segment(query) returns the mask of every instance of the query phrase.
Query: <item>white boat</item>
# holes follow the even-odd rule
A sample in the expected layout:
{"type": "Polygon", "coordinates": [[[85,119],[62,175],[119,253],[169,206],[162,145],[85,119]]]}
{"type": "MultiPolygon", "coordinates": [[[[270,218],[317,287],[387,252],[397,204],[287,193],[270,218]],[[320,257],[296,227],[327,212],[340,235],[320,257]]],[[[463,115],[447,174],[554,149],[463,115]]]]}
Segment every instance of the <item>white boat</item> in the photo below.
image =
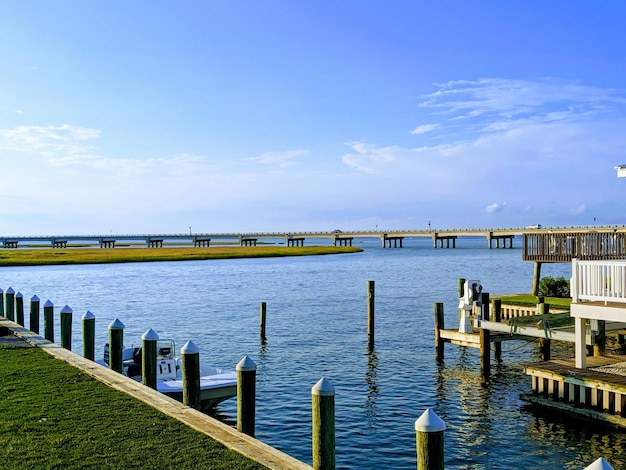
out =
{"type": "MultiPolygon", "coordinates": [[[[223,401],[237,396],[237,376],[235,371],[200,363],[200,389],[201,411],[207,411],[223,401]]],[[[182,359],[176,357],[174,340],[160,339],[157,342],[157,390],[179,401],[183,401],[182,359]]],[[[141,383],[142,353],[142,347],[125,347],[122,352],[123,374],[141,383]]],[[[105,367],[109,367],[109,347],[108,342],[105,346],[103,359],[96,361],[105,367]]]]}

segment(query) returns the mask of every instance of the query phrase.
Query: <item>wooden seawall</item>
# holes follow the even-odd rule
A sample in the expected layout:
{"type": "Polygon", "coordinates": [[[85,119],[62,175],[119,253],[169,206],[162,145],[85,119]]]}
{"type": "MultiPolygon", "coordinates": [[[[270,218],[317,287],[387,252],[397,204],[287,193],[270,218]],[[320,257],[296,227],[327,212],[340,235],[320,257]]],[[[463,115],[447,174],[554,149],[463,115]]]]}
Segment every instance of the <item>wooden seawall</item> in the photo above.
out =
{"type": "Polygon", "coordinates": [[[3,317],[0,317],[0,326],[8,328],[16,336],[41,349],[56,358],[62,360],[79,369],[90,376],[157,409],[166,415],[172,417],[219,442],[225,446],[271,469],[282,470],[312,469],[312,467],[258,440],[240,432],[217,420],[118,373],[101,366],[90,360],[84,358],[59,345],[47,340],[27,329],[3,317]]]}

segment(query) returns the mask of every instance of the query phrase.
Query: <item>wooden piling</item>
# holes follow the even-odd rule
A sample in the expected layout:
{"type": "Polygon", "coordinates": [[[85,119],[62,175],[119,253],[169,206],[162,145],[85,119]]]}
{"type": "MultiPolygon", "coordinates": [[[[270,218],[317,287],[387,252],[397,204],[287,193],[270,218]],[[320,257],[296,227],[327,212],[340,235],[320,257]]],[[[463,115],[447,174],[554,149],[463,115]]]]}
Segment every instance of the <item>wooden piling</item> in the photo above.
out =
{"type": "Polygon", "coordinates": [[[108,327],[109,333],[109,368],[114,371],[119,373],[123,373],[123,336],[124,324],[119,319],[115,319],[108,327]]]}
{"type": "MultiPolygon", "coordinates": [[[[482,374],[487,377],[490,373],[490,330],[486,328],[481,327],[479,331],[480,339],[480,351],[482,374]]],[[[481,293],[481,304],[482,302],[481,320],[486,320],[490,318],[489,311],[489,293],[481,293]]]]}
{"type": "Polygon", "coordinates": [[[538,295],[540,278],[541,278],[541,267],[542,263],[540,262],[535,261],[534,264],[533,281],[531,291],[532,295],[536,296],[538,295]]]}
{"type": "Polygon", "coordinates": [[[375,281],[371,280],[367,280],[368,298],[368,324],[367,328],[368,342],[368,348],[371,349],[374,347],[375,341],[375,281]]]}
{"type": "Polygon", "coordinates": [[[313,468],[317,470],[335,470],[335,389],[328,379],[322,378],[311,388],[312,400],[312,448],[313,468]]]}
{"type": "Polygon", "coordinates": [[[11,321],[15,321],[15,291],[10,287],[6,290],[5,299],[5,317],[11,321]]]}
{"type": "Polygon", "coordinates": [[[415,422],[417,463],[417,470],[444,470],[444,432],[446,428],[445,422],[439,418],[429,407],[415,422]]]}
{"type": "MultiPolygon", "coordinates": [[[[542,360],[547,361],[551,359],[551,340],[547,338],[539,338],[539,350],[542,360]]],[[[544,302],[538,304],[538,311],[540,315],[545,315],[549,314],[550,304],[544,302]]]]}
{"type": "Polygon", "coordinates": [[[67,304],[60,310],[61,342],[61,346],[66,349],[71,350],[72,326],[72,315],[73,311],[67,304]]]}
{"type": "Polygon", "coordinates": [[[266,302],[261,302],[260,307],[260,336],[261,340],[265,341],[266,339],[266,317],[267,309],[266,302]]]}
{"type": "Polygon", "coordinates": [[[0,287],[0,316],[5,316],[4,305],[4,292],[0,287]]]}
{"type": "Polygon", "coordinates": [[[444,358],[444,346],[445,342],[442,340],[440,331],[445,328],[444,321],[444,303],[439,302],[434,303],[435,323],[435,340],[436,360],[441,362],[444,358]]]}
{"type": "Polygon", "coordinates": [[[598,357],[605,355],[606,343],[606,324],[604,320],[598,320],[598,333],[596,336],[596,342],[593,347],[594,351],[593,352],[593,356],[598,357]]]}
{"type": "Polygon", "coordinates": [[[19,325],[24,326],[24,307],[23,296],[21,292],[17,292],[15,296],[15,305],[16,321],[19,325]]]}
{"type": "MultiPolygon", "coordinates": [[[[491,320],[495,322],[501,322],[501,299],[493,299],[493,307],[491,315],[491,320]]],[[[500,341],[496,341],[494,344],[494,354],[495,358],[499,360],[501,357],[502,350],[502,346],[500,341]]]]}
{"type": "Polygon", "coordinates": [[[95,315],[88,310],[81,318],[82,322],[83,350],[83,354],[86,359],[93,361],[95,360],[95,315]]]}
{"type": "Polygon", "coordinates": [[[181,349],[182,365],[183,391],[183,404],[199,410],[201,406],[200,395],[200,349],[191,341],[187,341],[181,349]]]}
{"type": "Polygon", "coordinates": [[[35,332],[33,333],[39,334],[40,330],[39,328],[40,324],[40,300],[35,294],[30,300],[29,317],[29,321],[30,331],[35,332]]]}
{"type": "Polygon", "coordinates": [[[151,328],[141,336],[142,342],[142,383],[147,386],[153,389],[157,390],[157,344],[159,337],[157,333],[151,328]]]}
{"type": "Polygon", "coordinates": [[[237,377],[237,430],[254,438],[255,430],[255,412],[256,378],[256,365],[252,359],[245,355],[244,358],[236,365],[237,377]]]}
{"type": "Polygon", "coordinates": [[[54,343],[54,307],[53,303],[49,300],[47,300],[44,305],[43,309],[44,317],[44,338],[54,343]]]}

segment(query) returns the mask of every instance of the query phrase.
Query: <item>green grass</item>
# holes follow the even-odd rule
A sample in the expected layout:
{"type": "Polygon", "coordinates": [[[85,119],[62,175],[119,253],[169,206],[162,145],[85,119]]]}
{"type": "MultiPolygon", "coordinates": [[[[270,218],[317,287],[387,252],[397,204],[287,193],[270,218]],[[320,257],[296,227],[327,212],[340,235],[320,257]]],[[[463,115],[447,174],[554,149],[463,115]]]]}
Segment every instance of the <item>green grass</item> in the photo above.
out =
{"type": "MultiPolygon", "coordinates": [[[[534,306],[538,303],[538,299],[536,296],[529,294],[520,294],[516,295],[491,296],[492,299],[500,299],[503,304],[526,306],[534,306]]],[[[550,305],[550,308],[570,310],[571,298],[544,297],[544,302],[550,305]]]]}
{"type": "Polygon", "coordinates": [[[6,250],[0,251],[0,266],[24,266],[47,265],[116,263],[164,261],[203,260],[216,259],[323,255],[362,252],[360,247],[312,246],[301,247],[269,246],[243,247],[239,246],[219,246],[200,248],[193,247],[151,248],[119,248],[111,249],[89,248],[45,249],[28,249],[6,250]]]}
{"type": "Polygon", "coordinates": [[[0,463],[0,468],[7,470],[31,468],[44,469],[212,469],[254,469],[265,468],[216,442],[212,439],[161,413],[155,409],[99,382],[66,363],[50,356],[38,348],[16,348],[0,347],[0,463]]]}

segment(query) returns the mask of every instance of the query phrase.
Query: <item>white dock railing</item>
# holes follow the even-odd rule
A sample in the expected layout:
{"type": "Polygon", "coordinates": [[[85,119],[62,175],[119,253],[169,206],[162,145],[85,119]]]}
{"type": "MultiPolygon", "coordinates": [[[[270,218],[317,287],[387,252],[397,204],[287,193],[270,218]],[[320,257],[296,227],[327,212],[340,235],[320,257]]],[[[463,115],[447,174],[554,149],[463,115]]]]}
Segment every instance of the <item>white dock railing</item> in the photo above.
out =
{"type": "Polygon", "coordinates": [[[593,301],[616,302],[626,303],[626,260],[605,261],[581,261],[573,258],[572,263],[572,276],[570,284],[570,291],[572,298],[572,302],[587,301],[593,301]]]}

